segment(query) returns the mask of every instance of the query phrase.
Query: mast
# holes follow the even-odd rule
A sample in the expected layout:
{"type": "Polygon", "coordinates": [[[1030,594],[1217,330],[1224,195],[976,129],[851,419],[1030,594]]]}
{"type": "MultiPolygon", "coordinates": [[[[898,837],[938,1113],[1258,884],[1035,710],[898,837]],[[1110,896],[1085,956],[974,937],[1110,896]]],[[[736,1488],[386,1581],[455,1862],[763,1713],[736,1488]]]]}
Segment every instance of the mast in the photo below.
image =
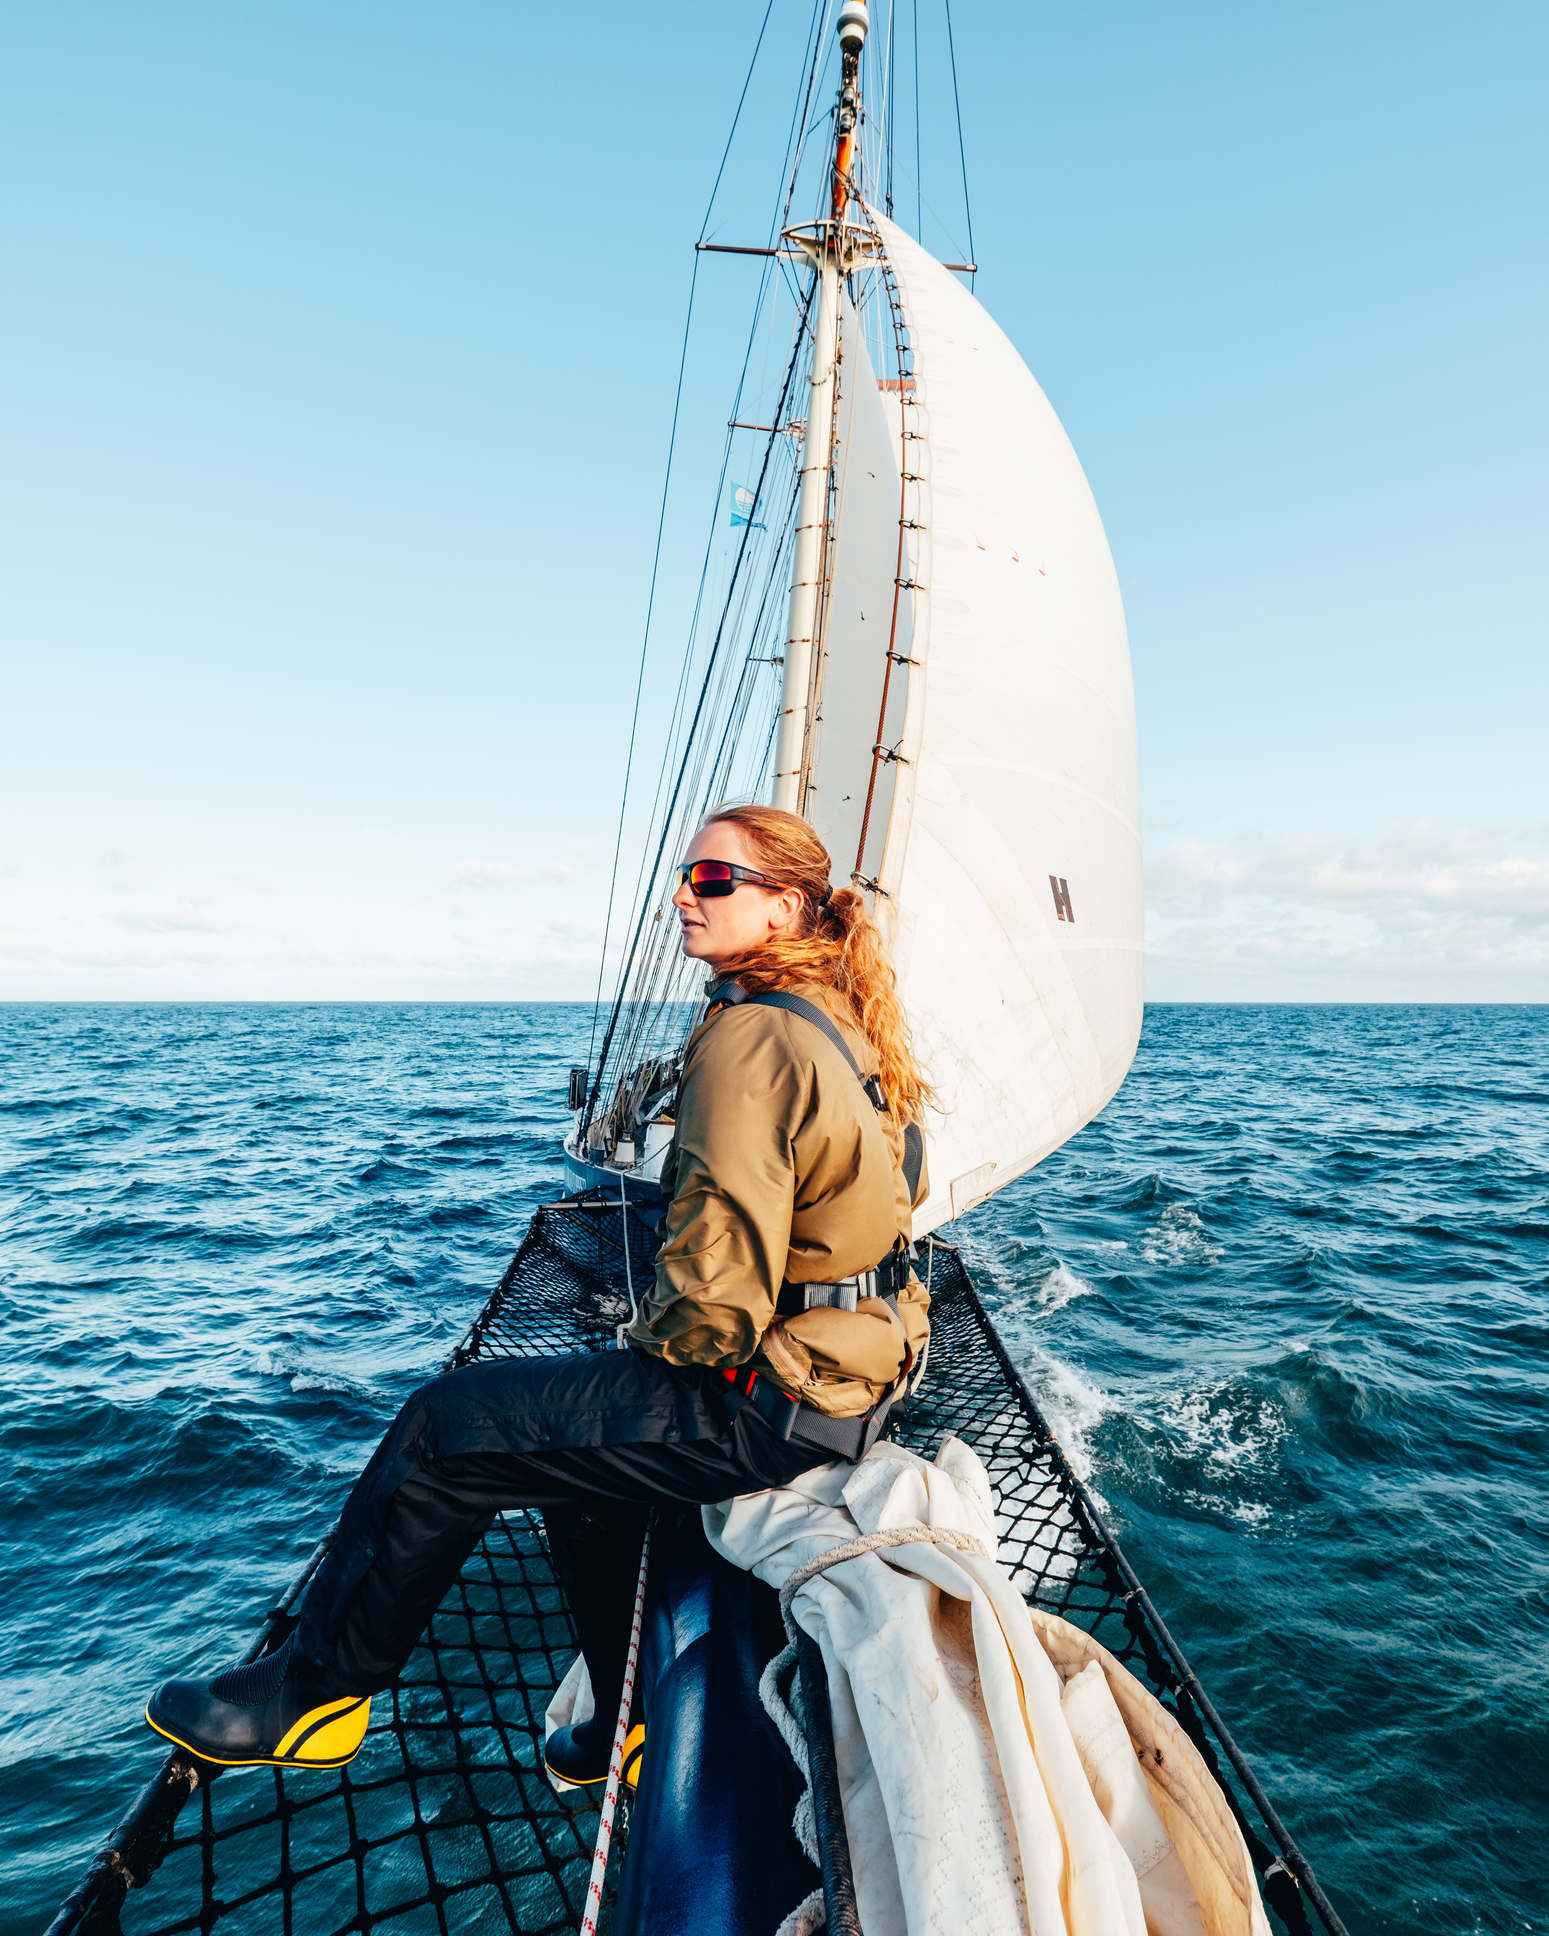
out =
{"type": "Polygon", "coordinates": [[[863,0],[844,0],[837,25],[842,67],[828,221],[815,225],[812,242],[799,238],[815,257],[819,278],[807,417],[803,442],[772,798],[772,805],[799,812],[807,759],[811,688],[827,532],[829,479],[833,453],[834,395],[843,228],[854,171],[859,103],[859,63],[870,20],[863,0]]]}

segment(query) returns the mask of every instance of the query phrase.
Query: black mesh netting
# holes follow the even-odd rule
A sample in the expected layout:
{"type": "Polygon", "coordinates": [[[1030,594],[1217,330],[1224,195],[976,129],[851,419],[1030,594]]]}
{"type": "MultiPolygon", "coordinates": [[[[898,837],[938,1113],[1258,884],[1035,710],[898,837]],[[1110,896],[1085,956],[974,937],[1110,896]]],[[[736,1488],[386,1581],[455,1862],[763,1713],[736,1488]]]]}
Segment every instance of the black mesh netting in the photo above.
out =
{"type": "MultiPolygon", "coordinates": [[[[395,1689],[374,1701],[371,1732],[357,1761],[336,1774],[248,1775],[201,1785],[176,1754],[135,1804],[50,1934],[157,1936],[217,1930],[224,1936],[308,1936],[389,1930],[393,1936],[577,1929],[598,1817],[559,1805],[540,1767],[541,1717],[575,1650],[574,1632],[550,1571],[537,1515],[504,1515],[477,1548],[395,1689]]],[[[1174,1710],[1218,1772],[1246,1831],[1272,1913],[1289,1932],[1340,1927],[1068,1466],[993,1329],[955,1251],[936,1244],[931,1257],[933,1335],[926,1380],[896,1436],[925,1455],[951,1430],[976,1449],[997,1493],[1003,1553],[1029,1598],[1093,1632],[1174,1710]]],[[[605,1344],[628,1309],[621,1209],[583,1199],[543,1208],[453,1362],[489,1355],[533,1355],[605,1344]]],[[[628,1268],[644,1283],[655,1238],[631,1216],[628,1268]]],[[[288,1615],[273,1614],[265,1639],[272,1646],[289,1630],[288,1615]]]]}

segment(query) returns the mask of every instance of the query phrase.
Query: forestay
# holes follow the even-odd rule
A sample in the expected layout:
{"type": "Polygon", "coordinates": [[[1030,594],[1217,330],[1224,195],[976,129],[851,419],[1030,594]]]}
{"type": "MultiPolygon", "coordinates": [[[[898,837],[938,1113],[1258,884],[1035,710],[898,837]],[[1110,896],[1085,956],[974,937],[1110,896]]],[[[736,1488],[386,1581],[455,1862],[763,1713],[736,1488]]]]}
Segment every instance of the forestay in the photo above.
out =
{"type": "MultiPolygon", "coordinates": [[[[928,1129],[932,1193],[915,1220],[917,1234],[965,1211],[1068,1139],[1112,1097],[1134,1057],[1142,1011],[1142,911],[1137,764],[1128,648],[1120,594],[1097,508],[1076,456],[1052,408],[1009,340],[969,291],[897,226],[870,212],[892,278],[914,368],[898,450],[904,478],[918,481],[899,572],[908,671],[900,733],[888,757],[889,807],[874,880],[917,1044],[942,1106],[928,1129]]],[[[840,789],[819,725],[813,771],[813,809],[840,789]]],[[[835,595],[824,682],[856,632],[835,595]]],[[[836,851],[836,876],[848,872],[852,854],[836,851]]]]}

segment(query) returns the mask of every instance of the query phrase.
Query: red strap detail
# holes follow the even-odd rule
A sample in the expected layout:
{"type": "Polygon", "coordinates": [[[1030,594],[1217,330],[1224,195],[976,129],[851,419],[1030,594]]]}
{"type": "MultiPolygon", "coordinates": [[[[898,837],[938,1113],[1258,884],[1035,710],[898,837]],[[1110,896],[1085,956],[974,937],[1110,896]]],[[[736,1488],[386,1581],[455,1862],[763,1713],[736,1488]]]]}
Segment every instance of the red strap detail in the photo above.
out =
{"type": "MultiPolygon", "coordinates": [[[[755,1384],[759,1382],[759,1376],[751,1365],[732,1367],[718,1367],[719,1375],[736,1386],[745,1370],[747,1380],[739,1386],[745,1396],[751,1397],[755,1384]]],[[[799,1405],[801,1400],[778,1386],[771,1386],[778,1394],[793,1406],[799,1405]]],[[[769,1385],[769,1380],[763,1380],[764,1384],[769,1385]]]]}

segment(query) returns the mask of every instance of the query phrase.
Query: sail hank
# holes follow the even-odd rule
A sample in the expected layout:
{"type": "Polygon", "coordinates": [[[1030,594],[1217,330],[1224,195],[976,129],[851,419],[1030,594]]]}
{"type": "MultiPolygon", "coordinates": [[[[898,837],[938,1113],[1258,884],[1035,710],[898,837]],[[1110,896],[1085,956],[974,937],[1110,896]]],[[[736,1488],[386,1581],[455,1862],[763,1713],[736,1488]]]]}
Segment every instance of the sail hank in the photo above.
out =
{"type": "MultiPolygon", "coordinates": [[[[908,337],[914,379],[909,467],[921,481],[903,576],[913,583],[910,670],[878,880],[877,914],[891,940],[902,1002],[941,1109],[927,1124],[932,1194],[915,1219],[917,1234],[963,1212],[1066,1141],[1110,1099],[1133,1059],[1142,1013],[1142,914],[1137,764],[1128,648],[1120,594],[1099,515],[1071,443],[1021,357],[980,303],[901,229],[871,211],[908,337]]],[[[832,636],[824,680],[833,681],[840,640],[832,636]]]]}

